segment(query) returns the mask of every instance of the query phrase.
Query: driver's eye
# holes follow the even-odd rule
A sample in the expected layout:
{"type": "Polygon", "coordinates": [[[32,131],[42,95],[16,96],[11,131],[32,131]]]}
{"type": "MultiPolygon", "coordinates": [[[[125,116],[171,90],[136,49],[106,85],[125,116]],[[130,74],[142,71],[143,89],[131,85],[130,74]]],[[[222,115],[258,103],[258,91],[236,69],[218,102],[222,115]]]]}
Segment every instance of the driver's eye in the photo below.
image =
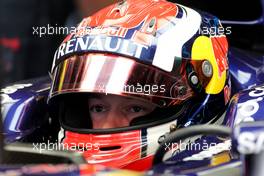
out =
{"type": "Polygon", "coordinates": [[[90,106],[89,110],[94,113],[106,112],[105,111],[107,110],[105,106],[101,105],[93,105],[91,106],[90,106]]]}
{"type": "Polygon", "coordinates": [[[145,109],[143,107],[139,106],[132,106],[128,108],[128,111],[132,113],[138,113],[143,111],[145,109]]]}

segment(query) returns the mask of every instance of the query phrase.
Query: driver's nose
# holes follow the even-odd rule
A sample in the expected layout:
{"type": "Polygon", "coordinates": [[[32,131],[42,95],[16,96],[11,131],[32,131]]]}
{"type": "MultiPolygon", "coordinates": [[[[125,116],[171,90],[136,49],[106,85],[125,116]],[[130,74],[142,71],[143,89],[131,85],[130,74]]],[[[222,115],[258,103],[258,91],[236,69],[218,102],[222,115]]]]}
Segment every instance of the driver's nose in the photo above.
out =
{"type": "Polygon", "coordinates": [[[123,113],[119,113],[118,111],[110,111],[106,116],[104,120],[106,120],[101,124],[103,124],[101,128],[104,129],[111,128],[115,128],[129,126],[129,121],[123,113]]]}

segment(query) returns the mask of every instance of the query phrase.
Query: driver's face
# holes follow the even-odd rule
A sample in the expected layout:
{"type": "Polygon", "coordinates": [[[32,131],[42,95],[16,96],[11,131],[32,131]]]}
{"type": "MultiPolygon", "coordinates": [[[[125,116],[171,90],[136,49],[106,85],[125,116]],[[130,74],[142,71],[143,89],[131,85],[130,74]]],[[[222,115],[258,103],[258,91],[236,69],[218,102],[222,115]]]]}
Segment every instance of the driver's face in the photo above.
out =
{"type": "Polygon", "coordinates": [[[101,95],[103,96],[94,97],[89,99],[88,104],[89,102],[89,110],[91,117],[94,129],[98,129],[115,128],[129,126],[129,124],[133,119],[137,117],[146,115],[153,111],[155,108],[155,106],[151,104],[138,100],[134,99],[111,95],[101,95]]]}

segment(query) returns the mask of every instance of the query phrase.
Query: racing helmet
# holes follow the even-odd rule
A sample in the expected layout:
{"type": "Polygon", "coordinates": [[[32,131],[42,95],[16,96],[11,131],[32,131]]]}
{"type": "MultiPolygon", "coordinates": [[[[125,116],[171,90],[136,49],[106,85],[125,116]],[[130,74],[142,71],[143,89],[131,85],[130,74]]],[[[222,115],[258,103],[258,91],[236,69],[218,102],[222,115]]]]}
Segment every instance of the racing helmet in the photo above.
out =
{"type": "Polygon", "coordinates": [[[159,145],[170,132],[195,124],[212,123],[221,123],[224,112],[230,97],[230,83],[227,58],[228,46],[226,36],[217,31],[213,34],[200,29],[222,27],[220,21],[213,16],[199,12],[187,7],[162,0],[126,0],[109,6],[86,18],[80,23],[76,30],[66,37],[55,53],[51,72],[52,82],[48,102],[57,112],[52,114],[58,118],[61,126],[59,134],[60,142],[73,150],[83,153],[89,164],[101,164],[112,167],[139,170],[145,170],[151,167],[152,159],[155,152],[159,145]],[[154,111],[146,115],[133,119],[128,126],[106,129],[94,129],[92,124],[87,105],[87,99],[99,94],[106,96],[113,95],[132,98],[153,104],[157,107],[154,111]]]}

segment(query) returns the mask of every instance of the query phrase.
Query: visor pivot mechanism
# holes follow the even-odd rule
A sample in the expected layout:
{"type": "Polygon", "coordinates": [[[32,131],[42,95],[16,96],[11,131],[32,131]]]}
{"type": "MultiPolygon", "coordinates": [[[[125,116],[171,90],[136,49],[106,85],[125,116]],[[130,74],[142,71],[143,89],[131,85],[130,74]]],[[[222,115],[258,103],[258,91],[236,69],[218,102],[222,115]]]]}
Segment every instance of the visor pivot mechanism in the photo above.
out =
{"type": "Polygon", "coordinates": [[[196,72],[193,70],[194,71],[190,72],[188,78],[190,86],[195,90],[195,92],[201,93],[199,92],[201,92],[203,88],[196,72]]]}
{"type": "Polygon", "coordinates": [[[195,85],[197,85],[199,81],[197,76],[194,74],[193,74],[190,79],[192,84],[195,85]]]}
{"type": "Polygon", "coordinates": [[[193,71],[189,74],[188,78],[191,85],[191,86],[196,87],[199,85],[199,79],[195,71],[193,71]]]}
{"type": "Polygon", "coordinates": [[[211,77],[213,73],[213,71],[211,63],[209,61],[205,60],[202,65],[202,71],[204,75],[204,76],[209,77],[211,77]]]}

